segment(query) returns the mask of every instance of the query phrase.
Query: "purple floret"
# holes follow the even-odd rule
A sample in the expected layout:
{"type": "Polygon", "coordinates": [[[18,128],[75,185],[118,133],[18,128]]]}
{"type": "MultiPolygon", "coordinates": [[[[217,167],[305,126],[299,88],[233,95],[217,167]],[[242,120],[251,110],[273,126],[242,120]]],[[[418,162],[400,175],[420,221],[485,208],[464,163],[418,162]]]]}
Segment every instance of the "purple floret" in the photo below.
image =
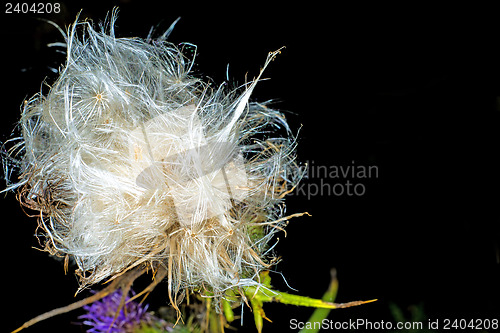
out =
{"type": "MultiPolygon", "coordinates": [[[[125,304],[124,308],[120,311],[116,319],[114,319],[121,300],[122,294],[122,290],[117,290],[111,294],[89,305],[82,307],[88,312],[78,318],[84,319],[83,324],[92,327],[86,331],[89,333],[124,333],[133,332],[134,329],[139,327],[143,323],[147,323],[151,321],[152,317],[147,311],[148,305],[143,306],[133,301],[125,304]]],[[[126,302],[130,299],[127,294],[126,302]]]]}

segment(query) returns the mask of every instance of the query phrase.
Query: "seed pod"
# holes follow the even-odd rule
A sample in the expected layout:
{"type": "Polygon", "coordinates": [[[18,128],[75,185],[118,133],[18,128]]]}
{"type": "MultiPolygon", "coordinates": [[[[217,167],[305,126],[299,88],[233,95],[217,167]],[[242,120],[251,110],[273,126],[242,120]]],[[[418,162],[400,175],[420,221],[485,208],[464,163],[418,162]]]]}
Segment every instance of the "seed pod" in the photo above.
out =
{"type": "MultiPolygon", "coordinates": [[[[273,261],[268,252],[273,234],[285,226],[283,197],[296,185],[301,176],[295,161],[295,143],[283,114],[265,105],[248,101],[263,69],[256,79],[233,91],[227,91],[224,84],[216,88],[189,73],[194,60],[185,56],[183,49],[197,50],[192,44],[173,45],[165,40],[167,33],[158,39],[116,38],[113,27],[116,17],[115,11],[108,25],[96,30],[89,21],[76,21],[65,33],[67,60],[59,72],[59,76],[46,95],[38,94],[26,102],[22,111],[19,142],[10,151],[8,166],[19,170],[19,181],[9,184],[8,189],[18,189],[20,203],[40,213],[39,226],[43,230],[45,249],[52,254],[74,258],[82,287],[118,277],[135,269],[153,268],[159,277],[168,279],[171,299],[185,287],[218,297],[226,290],[235,286],[256,285],[258,273],[273,261]]],[[[276,54],[271,52],[266,61],[264,69],[276,54]]]]}

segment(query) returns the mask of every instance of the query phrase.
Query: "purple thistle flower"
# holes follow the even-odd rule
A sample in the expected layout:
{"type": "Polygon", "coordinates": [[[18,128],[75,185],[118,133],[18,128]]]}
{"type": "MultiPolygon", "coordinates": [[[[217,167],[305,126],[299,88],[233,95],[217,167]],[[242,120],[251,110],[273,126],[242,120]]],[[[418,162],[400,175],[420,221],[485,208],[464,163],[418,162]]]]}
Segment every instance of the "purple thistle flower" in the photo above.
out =
{"type": "Polygon", "coordinates": [[[116,319],[114,319],[121,300],[122,294],[122,290],[117,290],[111,294],[93,303],[82,307],[88,312],[78,318],[84,319],[83,324],[92,327],[86,331],[89,333],[128,333],[139,327],[143,323],[147,323],[152,321],[152,316],[147,311],[148,305],[143,306],[135,302],[126,302],[130,299],[127,295],[124,307],[120,311],[116,319]]]}

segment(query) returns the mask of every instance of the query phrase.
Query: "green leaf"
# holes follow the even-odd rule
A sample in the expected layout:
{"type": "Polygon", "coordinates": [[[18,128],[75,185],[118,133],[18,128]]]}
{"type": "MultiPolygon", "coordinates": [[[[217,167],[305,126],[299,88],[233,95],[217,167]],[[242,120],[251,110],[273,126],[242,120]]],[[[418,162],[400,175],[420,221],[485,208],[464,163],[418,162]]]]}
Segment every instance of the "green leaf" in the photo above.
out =
{"type": "MultiPolygon", "coordinates": [[[[328,289],[323,296],[322,300],[326,302],[334,302],[337,295],[338,287],[338,281],[336,277],[336,270],[332,268],[331,273],[331,281],[328,289]]],[[[331,310],[332,309],[317,308],[313,313],[309,319],[308,322],[312,323],[312,327],[321,327],[321,323],[325,319],[327,318],[331,310]],[[318,326],[313,324],[317,322],[320,323],[318,326]]],[[[320,329],[312,329],[304,328],[298,333],[317,333],[320,329]]]]}
{"type": "Polygon", "coordinates": [[[228,301],[223,299],[222,301],[221,301],[224,314],[227,321],[228,322],[232,322],[234,319],[234,313],[232,309],[231,305],[228,301]]]}

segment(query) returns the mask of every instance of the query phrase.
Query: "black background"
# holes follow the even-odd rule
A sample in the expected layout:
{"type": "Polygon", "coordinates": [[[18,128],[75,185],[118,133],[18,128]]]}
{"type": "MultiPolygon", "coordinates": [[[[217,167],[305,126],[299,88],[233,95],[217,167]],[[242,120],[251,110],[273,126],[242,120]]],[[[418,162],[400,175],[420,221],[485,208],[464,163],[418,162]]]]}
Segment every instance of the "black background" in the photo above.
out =
{"type": "MultiPolygon", "coordinates": [[[[314,196],[294,195],[288,199],[288,214],[307,211],[313,215],[290,220],[286,239],[282,233],[276,251],[283,259],[276,269],[299,294],[320,298],[328,285],[330,268],[336,267],[340,283],[338,302],[378,298],[378,302],[359,307],[333,311],[329,318],[338,321],[361,318],[377,321],[394,321],[389,310],[389,303],[396,303],[409,317],[412,306],[422,304],[427,318],[500,319],[500,254],[498,210],[498,181],[500,65],[500,30],[497,19],[488,15],[488,9],[380,6],[343,6],[311,3],[278,5],[235,2],[229,5],[165,2],[161,5],[145,1],[100,1],[94,5],[63,1],[61,14],[4,14],[1,19],[2,60],[0,141],[8,139],[18,117],[22,101],[38,92],[44,77],[50,84],[55,78],[48,67],[57,67],[65,60],[45,45],[62,39],[54,27],[34,18],[43,17],[64,26],[73,22],[79,10],[83,8],[81,16],[100,21],[115,4],[121,6],[116,35],[145,37],[153,24],[164,30],[178,17],[182,17],[169,39],[175,43],[190,42],[199,46],[194,76],[209,77],[219,83],[225,80],[228,63],[230,79],[240,84],[245,82],[245,75],[256,76],[268,52],[287,46],[264,73],[270,80],[259,83],[253,95],[254,100],[275,99],[274,107],[285,111],[295,133],[301,127],[298,142],[299,160],[317,165],[377,165],[379,172],[378,178],[362,181],[366,188],[364,196],[330,195],[314,196]]],[[[72,273],[64,275],[62,263],[33,248],[38,245],[35,237],[36,219],[25,216],[11,192],[0,200],[1,216],[3,329],[11,330],[38,314],[72,302],[78,285],[72,273]]],[[[264,332],[288,332],[290,319],[307,320],[311,309],[269,303],[264,309],[273,323],[265,323],[264,332]]],[[[81,332],[82,328],[73,324],[81,310],[38,324],[26,332],[81,332]]],[[[168,302],[165,289],[160,288],[148,299],[153,309],[168,302]]],[[[277,289],[291,292],[279,274],[273,274],[273,283],[277,289]]],[[[244,331],[254,331],[251,312],[246,308],[244,331]]],[[[320,179],[308,179],[305,184],[319,185],[320,179]]],[[[332,185],[338,180],[325,179],[332,185]]]]}

